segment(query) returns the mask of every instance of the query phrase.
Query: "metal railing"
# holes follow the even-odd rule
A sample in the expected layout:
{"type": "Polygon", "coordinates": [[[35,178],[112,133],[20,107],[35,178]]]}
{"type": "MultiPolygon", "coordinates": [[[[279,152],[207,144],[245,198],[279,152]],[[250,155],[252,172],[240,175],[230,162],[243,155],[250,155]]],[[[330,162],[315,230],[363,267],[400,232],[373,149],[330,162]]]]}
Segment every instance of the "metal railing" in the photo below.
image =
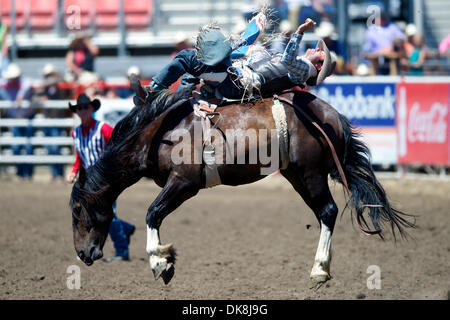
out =
{"type": "MultiPolygon", "coordinates": [[[[74,162],[75,158],[72,153],[73,139],[69,136],[47,136],[40,130],[54,127],[61,128],[72,129],[79,124],[79,120],[75,117],[65,118],[42,118],[38,117],[33,119],[17,118],[0,118],[0,165],[7,165],[21,163],[44,164],[69,164],[74,162]],[[12,146],[26,146],[30,145],[37,151],[41,147],[41,152],[37,152],[29,155],[14,155],[12,151],[12,146]],[[43,149],[49,146],[59,146],[68,149],[70,154],[50,155],[42,154],[43,149]],[[37,133],[32,136],[12,136],[11,129],[16,127],[33,128],[37,133]]],[[[39,105],[39,109],[67,109],[67,104],[69,100],[49,100],[39,105]]],[[[4,110],[15,107],[15,103],[8,101],[0,101],[0,110],[4,110]]],[[[21,107],[26,108],[33,107],[29,101],[23,101],[21,107]]]]}

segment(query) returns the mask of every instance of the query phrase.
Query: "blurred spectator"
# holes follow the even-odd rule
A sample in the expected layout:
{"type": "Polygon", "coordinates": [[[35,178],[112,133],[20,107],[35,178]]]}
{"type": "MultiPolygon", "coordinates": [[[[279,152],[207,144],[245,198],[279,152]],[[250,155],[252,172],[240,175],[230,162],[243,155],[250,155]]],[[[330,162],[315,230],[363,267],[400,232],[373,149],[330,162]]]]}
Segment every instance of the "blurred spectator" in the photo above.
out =
{"type": "Polygon", "coordinates": [[[442,56],[446,56],[450,55],[450,34],[449,34],[440,42],[439,47],[439,52],[442,56]]]}
{"type": "Polygon", "coordinates": [[[98,86],[98,82],[100,81],[100,77],[98,74],[91,72],[84,72],[78,77],[78,82],[85,90],[93,95],[101,97],[103,97],[104,93],[104,89],[98,86]]]}
{"type": "MultiPolygon", "coordinates": [[[[292,34],[295,30],[289,20],[283,20],[280,24],[279,28],[281,33],[280,36],[272,40],[271,43],[270,50],[271,54],[281,54],[284,52],[287,45],[290,39],[292,34]]],[[[305,47],[304,42],[301,42],[300,45],[299,51],[299,55],[303,55],[305,51],[305,47]]]]}
{"type": "Polygon", "coordinates": [[[270,18],[272,20],[272,24],[268,25],[267,29],[266,27],[266,32],[269,34],[274,32],[278,29],[280,24],[282,20],[287,20],[289,16],[289,11],[288,6],[284,0],[272,0],[269,6],[270,18]]]}
{"type": "MultiPolygon", "coordinates": [[[[31,119],[35,116],[35,111],[31,106],[31,102],[27,106],[22,102],[26,101],[30,102],[32,93],[32,80],[22,77],[22,71],[18,65],[14,63],[10,63],[7,69],[3,74],[3,78],[1,82],[2,94],[3,97],[12,102],[12,108],[9,108],[7,113],[9,118],[18,119],[31,119]]],[[[33,164],[20,163],[16,165],[18,177],[28,180],[32,178],[34,168],[33,164]]],[[[24,137],[31,138],[34,134],[34,128],[30,125],[25,126],[12,127],[11,130],[14,137],[24,137]]],[[[22,145],[12,145],[13,155],[21,155],[23,148],[26,155],[33,155],[33,146],[29,143],[22,145]]]]}
{"type": "Polygon", "coordinates": [[[409,57],[414,50],[413,38],[418,32],[417,27],[413,24],[408,24],[405,29],[405,35],[406,39],[404,47],[408,56],[409,57]]]}
{"type": "Polygon", "coordinates": [[[311,1],[299,0],[285,0],[286,5],[287,3],[288,11],[288,19],[290,23],[291,26],[297,26],[299,21],[298,19],[301,7],[307,2],[309,3],[311,1]]]}
{"type": "Polygon", "coordinates": [[[333,21],[335,8],[334,7],[334,0],[309,0],[304,1],[299,14],[298,21],[300,22],[305,21],[308,17],[315,21],[319,25],[323,19],[327,19],[333,21]]]}
{"type": "Polygon", "coordinates": [[[417,76],[424,75],[424,64],[427,58],[427,51],[424,45],[423,36],[419,34],[413,35],[412,43],[414,48],[410,55],[408,60],[409,64],[409,69],[408,74],[410,75],[417,76]]]}
{"type": "Polygon", "coordinates": [[[54,100],[63,99],[67,98],[67,92],[58,88],[59,83],[63,82],[63,77],[61,73],[57,70],[53,64],[49,63],[44,66],[42,70],[43,79],[41,85],[41,91],[37,93],[40,95],[42,101],[49,100],[54,100]]]}
{"type": "Polygon", "coordinates": [[[87,72],[94,73],[94,61],[99,52],[99,48],[91,42],[90,36],[87,33],[83,32],[75,35],[69,46],[68,51],[66,55],[66,64],[69,73],[68,77],[69,77],[68,81],[70,82],[78,79],[83,73],[87,72]]]}
{"type": "MultiPolygon", "coordinates": [[[[63,75],[51,64],[46,64],[42,71],[43,79],[40,87],[36,94],[40,104],[42,104],[49,100],[59,100],[69,98],[67,91],[58,88],[59,83],[63,82],[63,75]]],[[[62,109],[50,108],[42,108],[42,114],[45,118],[52,119],[71,117],[70,113],[66,108],[62,109]]],[[[65,127],[44,127],[43,131],[46,137],[59,137],[67,135],[65,127]]],[[[64,181],[64,164],[50,164],[50,170],[54,181],[59,180],[64,181]]],[[[59,145],[54,144],[52,145],[47,145],[46,148],[49,155],[61,155],[61,153],[59,145]]]]}
{"type": "Polygon", "coordinates": [[[8,31],[7,26],[2,24],[2,21],[0,16],[0,55],[0,72],[5,72],[9,62],[8,55],[8,46],[6,42],[7,35],[8,31]]]}
{"type": "Polygon", "coordinates": [[[356,69],[355,74],[355,75],[360,76],[369,76],[370,74],[370,70],[368,66],[366,64],[362,63],[361,64],[360,63],[356,69]]]}
{"type": "MultiPolygon", "coordinates": [[[[131,66],[127,69],[126,76],[129,82],[132,74],[136,75],[139,80],[142,80],[142,74],[140,68],[137,66],[131,66]]],[[[121,98],[129,98],[129,97],[134,95],[134,93],[132,89],[131,89],[129,85],[128,87],[120,88],[117,89],[118,95],[121,98]]]]}
{"type": "Polygon", "coordinates": [[[243,4],[241,6],[241,11],[244,18],[246,22],[250,21],[257,12],[258,11],[259,11],[261,7],[269,2],[268,0],[248,0],[243,4]]]}
{"type": "Polygon", "coordinates": [[[364,52],[363,56],[371,61],[372,69],[374,74],[392,74],[395,72],[390,68],[398,62],[388,60],[399,60],[403,54],[403,44],[401,48],[398,41],[394,47],[394,39],[401,39],[403,42],[404,35],[398,26],[390,22],[388,14],[382,11],[380,19],[380,25],[372,25],[366,30],[365,42],[363,50],[364,52]]]}
{"type": "Polygon", "coordinates": [[[174,46],[174,50],[171,55],[171,59],[172,59],[181,51],[185,49],[192,49],[193,47],[189,38],[187,34],[181,31],[176,33],[175,37],[174,46]]]}

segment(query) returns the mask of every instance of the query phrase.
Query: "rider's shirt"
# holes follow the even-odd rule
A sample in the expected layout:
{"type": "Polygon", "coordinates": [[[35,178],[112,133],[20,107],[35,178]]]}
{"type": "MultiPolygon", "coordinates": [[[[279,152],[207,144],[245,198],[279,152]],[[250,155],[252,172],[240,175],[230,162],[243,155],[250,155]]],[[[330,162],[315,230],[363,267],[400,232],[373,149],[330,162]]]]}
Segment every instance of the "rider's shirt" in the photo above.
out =
{"type": "Polygon", "coordinates": [[[303,84],[311,75],[312,69],[311,71],[310,67],[315,68],[307,59],[298,56],[298,49],[303,35],[301,34],[293,33],[291,38],[283,54],[281,61],[287,64],[288,71],[289,69],[288,75],[289,79],[294,83],[298,85],[303,84]]]}

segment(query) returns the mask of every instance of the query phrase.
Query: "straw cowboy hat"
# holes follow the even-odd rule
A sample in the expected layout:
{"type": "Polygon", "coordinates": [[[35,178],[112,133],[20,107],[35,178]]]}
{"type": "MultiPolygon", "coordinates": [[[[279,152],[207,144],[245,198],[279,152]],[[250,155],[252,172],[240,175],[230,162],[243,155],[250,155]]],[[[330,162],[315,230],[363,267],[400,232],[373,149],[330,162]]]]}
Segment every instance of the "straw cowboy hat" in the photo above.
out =
{"type": "Polygon", "coordinates": [[[100,76],[96,73],[89,71],[83,71],[78,77],[77,82],[78,80],[78,83],[86,87],[90,85],[99,81],[100,80],[100,76]]]}
{"type": "Polygon", "coordinates": [[[292,25],[289,20],[284,20],[280,23],[279,28],[280,32],[284,34],[288,33],[292,33],[294,31],[294,27],[293,29],[292,25]]]}
{"type": "Polygon", "coordinates": [[[43,76],[47,76],[55,74],[59,74],[59,72],[53,64],[49,63],[45,65],[42,70],[42,74],[43,76]]]}
{"type": "Polygon", "coordinates": [[[335,68],[337,60],[337,56],[332,52],[330,52],[325,43],[321,38],[317,43],[316,48],[323,50],[325,55],[324,61],[322,67],[318,73],[316,77],[308,79],[306,83],[310,86],[315,86],[323,82],[325,78],[332,74],[335,68]]]}
{"type": "Polygon", "coordinates": [[[416,25],[414,24],[408,24],[405,29],[405,32],[406,36],[413,36],[417,34],[418,34],[418,29],[416,25]]]}
{"type": "Polygon", "coordinates": [[[100,107],[101,104],[99,100],[97,99],[95,99],[91,101],[89,97],[84,93],[82,93],[78,96],[77,101],[78,102],[74,105],[72,105],[69,101],[69,109],[73,112],[75,113],[77,110],[78,106],[83,105],[87,105],[89,104],[93,106],[94,107],[94,111],[97,111],[100,107]]]}
{"type": "Polygon", "coordinates": [[[188,43],[190,42],[190,38],[189,37],[185,32],[181,31],[180,31],[175,34],[174,43],[175,45],[183,43],[188,43]]]}
{"type": "Polygon", "coordinates": [[[6,79],[14,79],[19,77],[22,75],[22,71],[20,67],[16,64],[14,63],[10,63],[7,68],[3,73],[3,77],[6,79]]]}
{"type": "Polygon", "coordinates": [[[127,69],[127,73],[126,73],[128,78],[130,78],[132,74],[136,75],[137,77],[141,77],[141,71],[139,67],[134,65],[135,66],[131,66],[127,69]]]}

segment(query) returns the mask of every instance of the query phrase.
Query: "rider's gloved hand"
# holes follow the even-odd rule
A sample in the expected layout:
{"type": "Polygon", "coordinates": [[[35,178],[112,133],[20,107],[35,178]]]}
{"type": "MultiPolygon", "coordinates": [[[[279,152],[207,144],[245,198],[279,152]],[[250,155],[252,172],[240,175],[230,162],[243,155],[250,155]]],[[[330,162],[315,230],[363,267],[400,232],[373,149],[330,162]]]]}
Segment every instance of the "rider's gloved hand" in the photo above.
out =
{"type": "Polygon", "coordinates": [[[155,95],[156,94],[163,89],[165,89],[165,88],[161,86],[154,81],[152,81],[149,86],[146,86],[145,89],[147,93],[146,100],[145,98],[146,102],[147,102],[152,99],[155,95]]]}

